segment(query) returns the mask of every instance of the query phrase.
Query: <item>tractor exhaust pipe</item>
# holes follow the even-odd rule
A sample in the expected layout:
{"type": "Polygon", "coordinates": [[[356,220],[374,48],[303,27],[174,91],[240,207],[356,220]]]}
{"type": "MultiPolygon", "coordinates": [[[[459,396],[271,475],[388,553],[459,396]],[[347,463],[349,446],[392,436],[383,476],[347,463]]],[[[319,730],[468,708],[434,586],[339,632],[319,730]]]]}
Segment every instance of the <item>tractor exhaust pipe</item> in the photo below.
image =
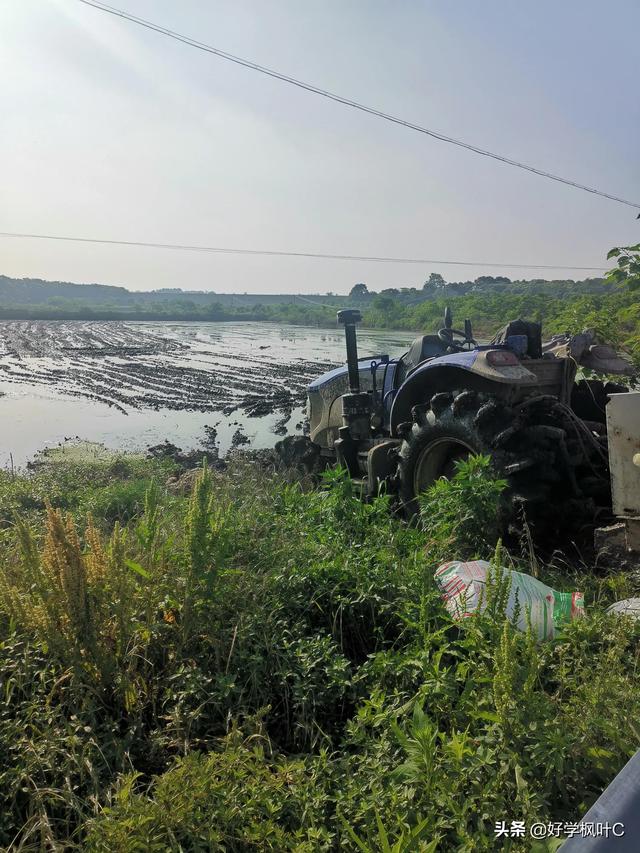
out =
{"type": "Polygon", "coordinates": [[[345,335],[348,375],[350,392],[356,394],[360,392],[356,329],[356,324],[361,322],[361,312],[356,309],[344,309],[337,312],[337,322],[345,326],[345,335]]]}
{"type": "Polygon", "coordinates": [[[360,474],[358,460],[358,450],[361,442],[371,438],[371,428],[372,398],[369,392],[361,392],[356,334],[356,323],[361,322],[361,312],[356,309],[343,309],[337,313],[338,323],[344,325],[345,329],[349,391],[341,396],[343,425],[338,430],[339,436],[334,445],[337,455],[338,461],[348,469],[351,476],[357,478],[360,474]]]}

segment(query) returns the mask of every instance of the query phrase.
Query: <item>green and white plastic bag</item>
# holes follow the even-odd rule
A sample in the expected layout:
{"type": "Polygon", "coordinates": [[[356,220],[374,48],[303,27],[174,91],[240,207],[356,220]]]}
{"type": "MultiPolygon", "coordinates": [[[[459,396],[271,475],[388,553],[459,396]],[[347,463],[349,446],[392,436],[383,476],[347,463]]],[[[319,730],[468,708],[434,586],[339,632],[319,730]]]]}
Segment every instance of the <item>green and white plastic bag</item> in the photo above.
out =
{"type": "Polygon", "coordinates": [[[501,567],[497,569],[487,562],[482,560],[466,562],[454,561],[440,565],[435,574],[436,580],[442,590],[445,607],[454,618],[465,618],[485,610],[487,605],[487,577],[491,571],[492,577],[509,579],[510,585],[504,614],[522,631],[526,631],[529,617],[533,629],[540,639],[552,639],[556,628],[584,614],[584,595],[580,592],[558,592],[529,575],[501,567]]]}

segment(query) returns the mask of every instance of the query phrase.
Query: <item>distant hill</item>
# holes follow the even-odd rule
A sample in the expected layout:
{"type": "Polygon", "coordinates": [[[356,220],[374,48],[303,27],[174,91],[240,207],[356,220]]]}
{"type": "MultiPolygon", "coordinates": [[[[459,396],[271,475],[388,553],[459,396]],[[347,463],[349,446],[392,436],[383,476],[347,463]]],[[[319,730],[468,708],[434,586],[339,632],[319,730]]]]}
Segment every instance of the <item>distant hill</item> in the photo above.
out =
{"type": "MultiPolygon", "coordinates": [[[[328,297],[324,295],[299,296],[294,294],[218,294],[211,291],[189,291],[178,288],[168,288],[145,292],[129,290],[123,287],[98,284],[83,284],[27,278],[17,279],[0,275],[0,308],[34,305],[60,307],[63,301],[67,301],[88,306],[116,307],[131,308],[137,303],[146,308],[180,302],[194,304],[198,306],[208,305],[215,301],[224,306],[248,306],[305,302],[316,304],[327,302],[328,297]]],[[[332,297],[338,302],[343,301],[344,297],[332,297]]]]}
{"type": "Polygon", "coordinates": [[[29,305],[45,303],[55,297],[86,302],[125,301],[131,298],[131,294],[126,288],[97,284],[78,284],[66,282],[51,282],[39,279],[14,279],[0,274],[0,306],[7,304],[22,305],[29,305]]]}
{"type": "Polygon", "coordinates": [[[335,322],[335,311],[350,299],[344,296],[279,294],[220,294],[204,291],[187,291],[176,287],[147,292],[131,291],[123,287],[95,284],[82,284],[26,278],[17,280],[0,274],[0,320],[82,320],[86,319],[107,320],[278,320],[283,322],[319,325],[335,322]]]}

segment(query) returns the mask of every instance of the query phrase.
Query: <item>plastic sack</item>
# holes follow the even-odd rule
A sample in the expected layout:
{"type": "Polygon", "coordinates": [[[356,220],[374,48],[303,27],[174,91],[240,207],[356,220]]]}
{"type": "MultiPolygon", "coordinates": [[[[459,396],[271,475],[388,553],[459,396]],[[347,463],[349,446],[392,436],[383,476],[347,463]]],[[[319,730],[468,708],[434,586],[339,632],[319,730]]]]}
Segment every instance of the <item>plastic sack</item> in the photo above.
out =
{"type": "MultiPolygon", "coordinates": [[[[505,614],[519,630],[526,631],[529,612],[532,628],[540,639],[552,639],[556,628],[584,614],[584,595],[580,592],[558,592],[529,575],[500,567],[499,572],[510,579],[509,595],[506,603],[505,614]]],[[[449,613],[455,618],[464,618],[474,615],[478,610],[485,611],[487,604],[486,586],[488,573],[497,571],[487,561],[473,561],[467,562],[453,561],[441,565],[436,571],[435,578],[442,591],[445,605],[449,613]]]]}
{"type": "Polygon", "coordinates": [[[630,598],[628,599],[620,600],[609,606],[606,611],[608,614],[615,613],[619,615],[623,615],[628,616],[636,620],[640,620],[640,598],[630,598]]]}

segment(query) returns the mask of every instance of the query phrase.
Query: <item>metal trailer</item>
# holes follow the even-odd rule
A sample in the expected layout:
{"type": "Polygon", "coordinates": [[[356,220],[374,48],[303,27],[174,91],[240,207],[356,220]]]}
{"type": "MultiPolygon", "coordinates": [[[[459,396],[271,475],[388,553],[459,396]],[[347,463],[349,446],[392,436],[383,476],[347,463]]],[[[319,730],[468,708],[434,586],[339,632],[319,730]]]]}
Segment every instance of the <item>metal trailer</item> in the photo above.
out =
{"type": "Polygon", "coordinates": [[[609,463],[613,513],[619,520],[617,524],[607,529],[603,539],[629,552],[640,552],[640,392],[636,391],[623,394],[612,394],[606,408],[609,463]]]}

